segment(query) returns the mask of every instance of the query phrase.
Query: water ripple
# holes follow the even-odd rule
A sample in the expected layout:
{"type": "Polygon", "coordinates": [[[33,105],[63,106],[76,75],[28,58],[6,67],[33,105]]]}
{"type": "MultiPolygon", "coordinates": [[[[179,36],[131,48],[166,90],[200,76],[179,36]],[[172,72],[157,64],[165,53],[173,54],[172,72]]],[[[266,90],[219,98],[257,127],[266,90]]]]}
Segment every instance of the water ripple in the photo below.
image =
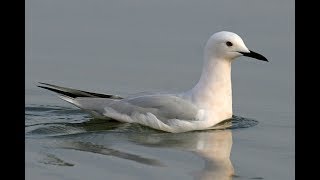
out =
{"type": "MultiPolygon", "coordinates": [[[[26,136],[54,136],[67,135],[91,132],[99,132],[104,131],[122,133],[134,132],[137,133],[152,133],[161,132],[161,131],[137,124],[124,123],[120,123],[116,121],[112,120],[93,119],[87,114],[80,109],[76,109],[64,107],[54,106],[34,106],[30,105],[25,108],[25,120],[26,118],[25,126],[26,136]]],[[[227,120],[220,123],[210,129],[236,129],[247,128],[252,127],[258,124],[258,121],[253,119],[237,116],[233,116],[232,119],[227,120]]]]}

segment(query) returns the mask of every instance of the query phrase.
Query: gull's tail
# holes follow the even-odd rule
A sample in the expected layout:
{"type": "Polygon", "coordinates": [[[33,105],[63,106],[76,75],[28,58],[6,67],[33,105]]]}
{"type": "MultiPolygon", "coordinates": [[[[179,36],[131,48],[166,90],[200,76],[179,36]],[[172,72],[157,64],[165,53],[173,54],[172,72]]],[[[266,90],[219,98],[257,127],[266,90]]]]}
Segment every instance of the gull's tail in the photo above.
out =
{"type": "Polygon", "coordinates": [[[46,89],[54,92],[58,94],[58,97],[88,112],[97,118],[106,118],[101,115],[104,111],[104,107],[108,105],[110,102],[118,100],[123,99],[122,97],[115,95],[102,94],[90,92],[74,89],[63,87],[58,86],[46,83],[42,83],[40,81],[38,87],[46,89]]]}

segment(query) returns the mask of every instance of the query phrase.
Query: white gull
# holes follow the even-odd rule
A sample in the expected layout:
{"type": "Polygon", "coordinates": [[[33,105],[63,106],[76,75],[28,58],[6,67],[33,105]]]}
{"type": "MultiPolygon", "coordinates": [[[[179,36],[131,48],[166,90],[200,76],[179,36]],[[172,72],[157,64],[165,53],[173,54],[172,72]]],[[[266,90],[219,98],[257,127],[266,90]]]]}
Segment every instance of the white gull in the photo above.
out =
{"type": "Polygon", "coordinates": [[[121,122],[136,123],[156,129],[169,132],[175,133],[198,130],[210,129],[218,123],[231,118],[233,114],[232,105],[231,63],[236,58],[242,56],[246,56],[258,59],[258,60],[267,61],[265,57],[248,49],[241,38],[235,33],[224,31],[213,34],[208,40],[204,50],[204,61],[202,73],[199,82],[191,89],[184,92],[173,94],[164,94],[158,93],[141,95],[126,97],[121,97],[114,95],[99,94],[85,91],[62,87],[45,83],[40,83],[39,87],[47,89],[58,93],[60,98],[88,112],[96,118],[110,118],[121,122]]]}

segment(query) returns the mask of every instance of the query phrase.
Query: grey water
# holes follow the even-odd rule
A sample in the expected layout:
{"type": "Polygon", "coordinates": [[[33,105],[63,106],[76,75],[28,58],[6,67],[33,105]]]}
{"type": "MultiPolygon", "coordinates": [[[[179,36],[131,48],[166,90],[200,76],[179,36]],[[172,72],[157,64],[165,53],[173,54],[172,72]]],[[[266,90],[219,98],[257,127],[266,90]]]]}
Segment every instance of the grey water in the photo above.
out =
{"type": "Polygon", "coordinates": [[[25,173],[26,179],[62,179],[66,180],[83,179],[235,179],[295,179],[295,94],[294,17],[294,0],[270,1],[218,1],[164,0],[160,1],[134,0],[93,0],[89,1],[79,0],[26,0],[25,33],[26,37],[25,130],[25,173]],[[223,122],[217,130],[199,131],[175,134],[162,132],[134,124],[124,124],[111,121],[92,119],[88,114],[57,98],[55,94],[36,87],[36,82],[45,82],[83,90],[124,96],[133,93],[149,91],[162,91],[179,92],[192,88],[199,78],[202,68],[202,56],[204,44],[211,34],[223,30],[231,31],[240,35],[249,49],[259,52],[269,59],[269,63],[259,62],[242,56],[233,62],[232,69],[233,106],[234,116],[232,120],[223,122]]]}

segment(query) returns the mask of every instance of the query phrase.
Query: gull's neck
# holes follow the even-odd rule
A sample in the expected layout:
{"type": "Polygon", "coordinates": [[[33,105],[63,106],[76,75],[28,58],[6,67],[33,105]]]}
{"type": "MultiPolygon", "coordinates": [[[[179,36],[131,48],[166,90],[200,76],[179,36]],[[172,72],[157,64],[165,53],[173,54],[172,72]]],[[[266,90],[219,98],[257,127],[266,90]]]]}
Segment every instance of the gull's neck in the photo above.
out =
{"type": "Polygon", "coordinates": [[[199,82],[188,92],[190,98],[192,102],[198,105],[199,107],[214,113],[218,120],[222,120],[227,119],[232,117],[232,99],[231,76],[231,61],[223,59],[210,55],[205,54],[205,58],[204,62],[203,69],[199,82]]]}

